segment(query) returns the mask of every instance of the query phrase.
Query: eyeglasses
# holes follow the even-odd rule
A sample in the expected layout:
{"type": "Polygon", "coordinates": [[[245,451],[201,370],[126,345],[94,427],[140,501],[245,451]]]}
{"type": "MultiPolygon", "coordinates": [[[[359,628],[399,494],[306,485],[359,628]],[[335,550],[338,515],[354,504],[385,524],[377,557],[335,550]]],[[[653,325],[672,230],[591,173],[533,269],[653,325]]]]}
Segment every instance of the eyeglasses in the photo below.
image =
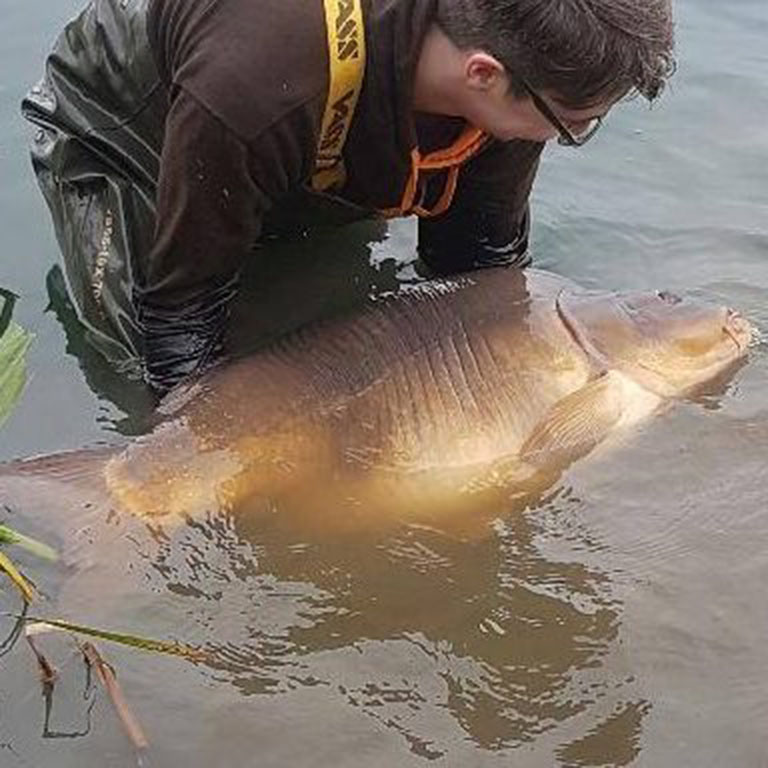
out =
{"type": "Polygon", "coordinates": [[[602,125],[602,116],[595,117],[586,122],[584,130],[576,134],[569,130],[555,114],[541,96],[522,78],[518,77],[518,80],[532,100],[536,108],[559,133],[558,143],[564,146],[581,146],[588,142],[602,125]]]}

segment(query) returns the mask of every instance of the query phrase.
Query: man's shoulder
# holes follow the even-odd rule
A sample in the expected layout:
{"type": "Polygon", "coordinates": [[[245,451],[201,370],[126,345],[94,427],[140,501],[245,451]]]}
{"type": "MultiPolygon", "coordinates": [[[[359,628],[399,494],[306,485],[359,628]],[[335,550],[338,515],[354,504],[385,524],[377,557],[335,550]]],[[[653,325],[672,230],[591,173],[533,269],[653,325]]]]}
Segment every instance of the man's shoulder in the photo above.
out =
{"type": "Polygon", "coordinates": [[[326,94],[328,81],[328,64],[323,4],[322,0],[194,0],[154,0],[149,14],[150,36],[166,79],[192,94],[210,111],[247,141],[281,118],[305,104],[315,105],[326,94]]]}

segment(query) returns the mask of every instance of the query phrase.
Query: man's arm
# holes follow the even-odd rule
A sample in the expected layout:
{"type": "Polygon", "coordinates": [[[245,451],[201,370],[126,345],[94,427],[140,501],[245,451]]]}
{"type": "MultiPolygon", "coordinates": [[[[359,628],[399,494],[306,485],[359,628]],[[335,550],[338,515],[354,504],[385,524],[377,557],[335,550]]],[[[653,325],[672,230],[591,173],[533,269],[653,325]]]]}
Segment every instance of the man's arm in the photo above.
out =
{"type": "Polygon", "coordinates": [[[529,223],[528,200],[544,144],[528,141],[494,142],[461,169],[454,201],[447,212],[437,217],[419,220],[418,247],[420,259],[436,274],[446,274],[499,264],[526,265],[530,260],[527,252],[529,223]]]}
{"type": "Polygon", "coordinates": [[[245,257],[260,234],[261,216],[269,205],[269,199],[254,182],[248,148],[219,121],[182,89],[177,94],[167,119],[157,198],[157,221],[153,248],[139,267],[133,299],[143,334],[143,352],[147,381],[161,394],[194,370],[213,353],[220,338],[245,257]]]}

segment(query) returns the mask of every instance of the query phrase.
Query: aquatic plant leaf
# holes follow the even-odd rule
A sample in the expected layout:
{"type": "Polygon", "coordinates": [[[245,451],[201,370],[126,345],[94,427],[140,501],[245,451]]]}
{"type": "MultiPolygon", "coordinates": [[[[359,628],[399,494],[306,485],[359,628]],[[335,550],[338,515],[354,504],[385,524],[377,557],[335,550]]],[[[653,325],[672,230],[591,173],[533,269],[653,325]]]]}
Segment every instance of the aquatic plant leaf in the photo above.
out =
{"type": "Polygon", "coordinates": [[[26,352],[33,337],[30,333],[24,330],[15,323],[10,322],[0,338],[0,427],[4,423],[12,411],[22,392],[26,379],[26,352]]]}
{"type": "Polygon", "coordinates": [[[112,666],[105,660],[93,644],[86,641],[80,648],[89,665],[96,671],[97,675],[105,689],[127,735],[137,750],[144,750],[150,745],[137,718],[129,706],[112,666]]]}
{"type": "Polygon", "coordinates": [[[35,633],[25,633],[25,639],[36,658],[40,674],[41,682],[44,688],[48,688],[52,689],[58,677],[58,673],[54,666],[49,662],[47,658],[37,646],[33,638],[35,633]]]}
{"type": "Polygon", "coordinates": [[[58,559],[58,553],[52,548],[46,544],[23,534],[3,524],[0,524],[0,545],[5,544],[16,545],[37,556],[47,560],[54,561],[58,559]]]}
{"type": "Polygon", "coordinates": [[[8,575],[11,580],[21,592],[26,602],[32,602],[35,593],[33,587],[24,577],[9,558],[2,552],[0,552],[0,571],[4,571],[8,575]]]}
{"type": "MultiPolygon", "coordinates": [[[[52,619],[36,616],[27,616],[23,618],[27,622],[35,622],[36,632],[41,630],[41,625],[101,639],[127,646],[144,650],[183,657],[193,661],[204,661],[209,655],[197,648],[177,643],[159,641],[129,634],[113,632],[57,619],[52,619]]],[[[21,618],[14,614],[0,614],[17,618],[21,618]]]]}

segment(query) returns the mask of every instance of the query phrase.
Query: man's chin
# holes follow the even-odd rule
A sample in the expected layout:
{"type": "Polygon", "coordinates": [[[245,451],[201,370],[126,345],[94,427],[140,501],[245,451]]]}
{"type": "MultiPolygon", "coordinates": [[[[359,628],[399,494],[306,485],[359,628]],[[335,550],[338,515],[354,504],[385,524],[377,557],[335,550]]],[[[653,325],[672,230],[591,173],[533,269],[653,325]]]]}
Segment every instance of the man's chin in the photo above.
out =
{"type": "Polygon", "coordinates": [[[521,135],[520,131],[508,130],[494,130],[486,128],[484,129],[481,128],[494,139],[503,142],[509,142],[519,140],[540,142],[548,140],[539,136],[521,135]]]}

